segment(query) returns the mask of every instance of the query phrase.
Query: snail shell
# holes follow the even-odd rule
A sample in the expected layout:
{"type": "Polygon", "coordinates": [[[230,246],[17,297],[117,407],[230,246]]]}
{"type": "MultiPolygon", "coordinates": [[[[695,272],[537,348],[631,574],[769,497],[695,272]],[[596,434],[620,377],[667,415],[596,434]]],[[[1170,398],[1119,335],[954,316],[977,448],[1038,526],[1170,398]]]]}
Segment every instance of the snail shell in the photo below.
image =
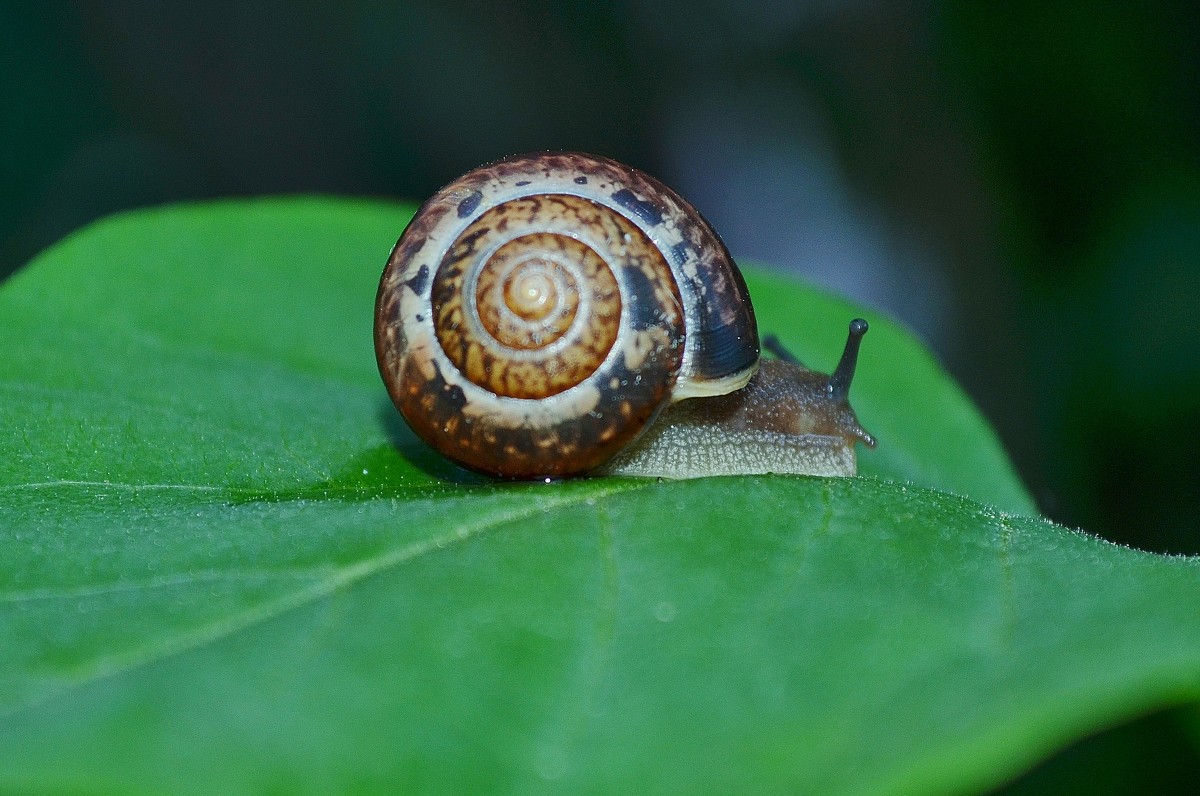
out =
{"type": "MultiPolygon", "coordinates": [[[[696,210],[671,189],[640,171],[608,159],[576,153],[543,153],[502,160],[470,172],[440,190],[420,208],[393,249],[380,284],[375,313],[375,344],[379,369],[393,401],[417,435],[459,465],[502,478],[560,477],[595,470],[684,477],[697,474],[692,463],[678,467],[679,455],[662,453],[695,443],[693,437],[654,433],[634,444],[669,404],[704,404],[718,396],[764,397],[762,389],[743,390],[759,369],[759,341],[753,309],[742,276],[717,235],[696,210]]],[[[679,428],[731,427],[728,445],[749,444],[729,421],[729,406],[740,406],[741,397],[724,401],[724,421],[709,412],[679,415],[679,428]]],[[[854,421],[850,437],[870,440],[854,421]]],[[[848,449],[853,474],[853,441],[836,443],[848,449]]]]}

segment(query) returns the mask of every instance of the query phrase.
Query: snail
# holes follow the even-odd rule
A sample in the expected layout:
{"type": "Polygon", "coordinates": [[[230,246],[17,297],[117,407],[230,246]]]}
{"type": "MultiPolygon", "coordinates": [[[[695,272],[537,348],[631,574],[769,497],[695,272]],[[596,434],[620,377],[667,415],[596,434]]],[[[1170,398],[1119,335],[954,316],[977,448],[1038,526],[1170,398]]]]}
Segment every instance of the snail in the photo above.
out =
{"type": "Polygon", "coordinates": [[[598,473],[684,478],[720,474],[779,472],[821,475],[855,475],[855,443],[877,444],[858,422],[847,398],[866,321],[853,320],[842,360],[831,376],[809,370],[768,337],[767,348],[779,358],[762,361],[755,315],[743,277],[717,234],[691,205],[657,179],[610,159],[577,153],[541,153],[500,160],[462,175],[421,205],[392,250],[377,292],[374,335],[378,366],[392,400],[416,435],[460,466],[503,479],[549,478],[598,473]]]}

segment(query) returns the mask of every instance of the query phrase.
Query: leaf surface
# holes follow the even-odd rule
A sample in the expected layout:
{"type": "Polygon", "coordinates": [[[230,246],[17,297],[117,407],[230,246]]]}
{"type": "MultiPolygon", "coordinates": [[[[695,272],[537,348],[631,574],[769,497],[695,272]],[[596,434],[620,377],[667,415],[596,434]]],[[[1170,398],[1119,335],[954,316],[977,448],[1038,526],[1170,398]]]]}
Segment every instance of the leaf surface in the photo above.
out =
{"type": "Polygon", "coordinates": [[[1072,738],[1138,712],[1195,699],[1200,689],[1200,562],[1126,550],[1032,517],[1032,505],[986,423],[918,343],[886,320],[758,270],[748,274],[761,322],[816,368],[833,367],[850,316],[872,320],[853,394],[860,416],[882,445],[859,456],[866,478],[829,480],[770,476],[677,482],[604,478],[551,484],[494,484],[450,466],[415,440],[390,406],[374,367],[370,325],[375,286],[387,252],[412,209],[377,203],[298,198],[185,206],[117,216],[71,236],[0,288],[0,719],[0,790],[199,792],[360,789],[641,791],[776,790],[857,793],[957,792],[990,785],[1072,738]]]}

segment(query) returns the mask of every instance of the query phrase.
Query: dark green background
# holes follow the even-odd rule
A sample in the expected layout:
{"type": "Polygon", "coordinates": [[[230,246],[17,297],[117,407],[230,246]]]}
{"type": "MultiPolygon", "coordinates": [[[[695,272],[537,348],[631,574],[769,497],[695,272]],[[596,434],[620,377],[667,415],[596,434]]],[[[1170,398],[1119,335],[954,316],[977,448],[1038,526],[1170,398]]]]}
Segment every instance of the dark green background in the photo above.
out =
{"type": "MultiPolygon", "coordinates": [[[[1147,550],[1198,553],[1196,451],[1200,443],[1200,337],[1192,310],[1200,294],[1200,15],[1195,3],[811,3],[780,11],[773,3],[525,2],[507,3],[209,3],[158,7],[128,2],[0,5],[0,279],[75,227],[117,209],[216,196],[311,192],[421,198],[463,170],[504,154],[544,148],[591,150],[625,160],[662,177],[694,198],[738,255],[768,260],[886,309],[919,330],[995,423],[1047,516],[1147,550]]],[[[1124,730],[1055,763],[1072,771],[1115,766],[1122,755],[1095,749],[1187,748],[1160,717],[1124,730]]],[[[1153,769],[1167,778],[1195,776],[1195,755],[1166,754],[1176,767],[1135,757],[1122,771],[1153,769]]]]}

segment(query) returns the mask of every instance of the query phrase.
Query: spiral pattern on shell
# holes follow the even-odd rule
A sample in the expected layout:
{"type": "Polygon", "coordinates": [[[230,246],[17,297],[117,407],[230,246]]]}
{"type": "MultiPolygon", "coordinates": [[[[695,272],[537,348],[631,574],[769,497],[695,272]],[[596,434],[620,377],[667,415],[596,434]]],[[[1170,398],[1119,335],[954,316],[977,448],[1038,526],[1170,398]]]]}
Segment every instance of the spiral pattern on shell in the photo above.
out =
{"type": "Polygon", "coordinates": [[[574,154],[548,154],[509,159],[468,173],[426,202],[399,239],[383,275],[376,307],[376,349],[380,370],[394,402],[415,432],[449,458],[474,470],[514,478],[569,475],[597,467],[636,437],[667,403],[682,396],[724,392],[744,386],[757,364],[757,333],[742,279],[712,229],[678,195],[640,172],[606,159],[574,154]]]}

